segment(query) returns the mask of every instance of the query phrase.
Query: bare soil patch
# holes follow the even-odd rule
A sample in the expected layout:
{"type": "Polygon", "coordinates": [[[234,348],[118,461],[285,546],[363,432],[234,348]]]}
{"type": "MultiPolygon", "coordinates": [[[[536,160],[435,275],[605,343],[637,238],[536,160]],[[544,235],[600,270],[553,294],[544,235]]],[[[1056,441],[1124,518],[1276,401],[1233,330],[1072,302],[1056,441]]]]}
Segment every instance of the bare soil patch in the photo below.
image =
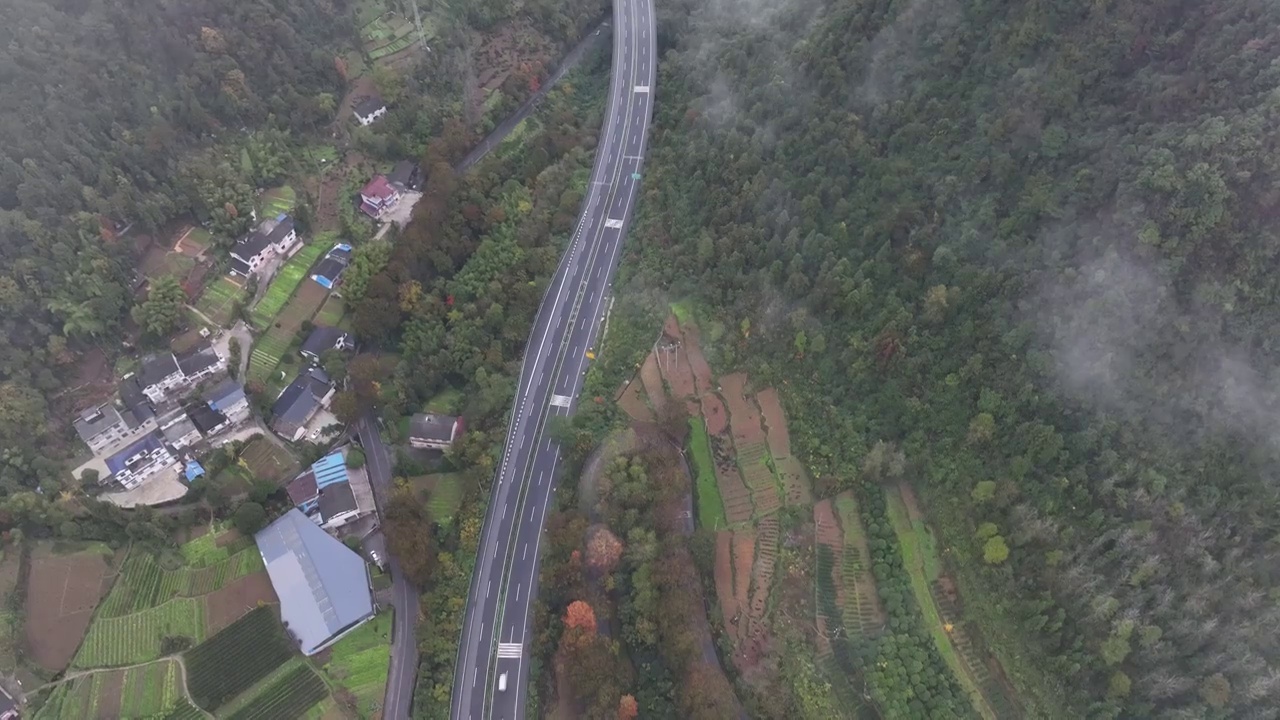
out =
{"type": "Polygon", "coordinates": [[[726,403],[735,444],[761,443],[765,442],[765,433],[761,423],[760,413],[752,402],[746,397],[745,390],[747,378],[746,374],[740,372],[724,376],[720,380],[721,394],[726,403]]]}
{"type": "Polygon", "coordinates": [[[634,420],[640,422],[652,422],[655,418],[646,401],[643,383],[638,375],[625,386],[617,400],[618,405],[634,420]]]}
{"type": "Polygon", "coordinates": [[[755,531],[751,529],[733,531],[733,596],[740,615],[733,617],[735,630],[734,634],[736,647],[747,637],[748,620],[740,612],[748,607],[751,576],[753,566],[756,537],[755,531]]]}
{"type": "Polygon", "coordinates": [[[58,672],[65,668],[74,655],[90,623],[94,610],[114,580],[114,571],[103,554],[93,549],[69,554],[55,554],[50,546],[40,546],[32,553],[26,605],[27,620],[26,627],[27,642],[31,657],[40,666],[51,672],[58,672]]]}
{"type": "Polygon", "coordinates": [[[695,382],[696,390],[699,395],[711,392],[714,388],[714,381],[711,369],[700,346],[700,332],[697,326],[691,324],[684,329],[684,341],[695,382]]]}
{"type": "Polygon", "coordinates": [[[696,394],[696,388],[686,352],[682,344],[677,343],[669,345],[660,345],[655,351],[657,363],[662,375],[671,391],[673,398],[682,399],[694,398],[696,394]]]}
{"type": "Polygon", "coordinates": [[[701,412],[706,422],[708,433],[712,435],[723,435],[728,428],[728,417],[723,403],[718,396],[713,393],[708,393],[701,396],[701,412]]]}
{"type": "Polygon", "coordinates": [[[726,520],[732,525],[749,521],[754,513],[750,490],[745,485],[733,459],[731,445],[724,435],[711,435],[710,437],[718,489],[726,512],[726,520]]]}
{"type": "Polygon", "coordinates": [[[231,528],[215,536],[215,546],[221,548],[232,545],[240,541],[242,536],[239,530],[235,528],[231,528]]]}
{"type": "Polygon", "coordinates": [[[97,682],[95,695],[97,700],[96,709],[96,717],[100,720],[114,720],[121,717],[120,709],[126,673],[125,671],[114,671],[103,674],[101,678],[95,678],[97,682]]]}
{"type": "Polygon", "coordinates": [[[264,570],[237,579],[226,586],[206,596],[206,620],[208,627],[208,635],[211,636],[234,622],[261,603],[271,604],[278,603],[279,599],[271,585],[270,578],[264,570]]]}
{"type": "Polygon", "coordinates": [[[737,633],[734,623],[738,616],[738,605],[735,594],[733,558],[732,556],[733,532],[726,530],[716,532],[716,544],[714,574],[716,592],[720,607],[726,635],[735,638],[737,633]]]}
{"type": "Polygon", "coordinates": [[[812,503],[812,491],[808,476],[802,464],[797,458],[788,456],[780,459],[775,456],[775,465],[783,487],[784,501],[786,505],[795,506],[804,506],[812,503]]]}
{"type": "Polygon", "coordinates": [[[770,451],[775,458],[790,457],[789,433],[787,427],[785,415],[776,388],[767,388],[756,393],[756,400],[760,408],[765,425],[767,440],[770,451]]]}

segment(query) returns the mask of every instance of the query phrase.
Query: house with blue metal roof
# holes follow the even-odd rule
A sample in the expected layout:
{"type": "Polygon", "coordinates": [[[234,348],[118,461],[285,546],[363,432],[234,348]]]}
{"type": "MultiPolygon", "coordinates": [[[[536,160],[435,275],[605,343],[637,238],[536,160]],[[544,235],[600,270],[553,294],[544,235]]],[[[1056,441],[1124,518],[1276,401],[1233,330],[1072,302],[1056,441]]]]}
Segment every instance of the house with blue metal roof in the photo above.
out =
{"type": "Polygon", "coordinates": [[[319,527],[299,510],[293,509],[255,535],[255,540],[274,588],[280,600],[281,617],[286,628],[304,654],[310,656],[329,646],[375,615],[370,575],[365,560],[319,527]]]}
{"type": "Polygon", "coordinates": [[[366,495],[371,496],[371,491],[361,492],[368,484],[367,477],[362,470],[353,471],[347,467],[343,450],[337,450],[319,460],[288,484],[287,493],[297,508],[324,529],[335,529],[371,511],[372,501],[360,502],[360,498],[366,495]],[[359,476],[355,480],[358,487],[353,487],[353,472],[359,476]]]}

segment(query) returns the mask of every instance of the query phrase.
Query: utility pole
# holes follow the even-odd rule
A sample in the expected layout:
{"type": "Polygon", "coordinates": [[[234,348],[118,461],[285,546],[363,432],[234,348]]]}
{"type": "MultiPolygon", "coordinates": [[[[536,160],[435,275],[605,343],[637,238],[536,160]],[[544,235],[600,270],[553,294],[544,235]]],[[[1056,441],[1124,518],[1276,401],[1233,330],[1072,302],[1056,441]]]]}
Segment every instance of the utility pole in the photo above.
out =
{"type": "Polygon", "coordinates": [[[417,0],[410,0],[413,7],[414,21],[421,45],[430,53],[430,47],[427,45],[424,31],[421,22],[417,0]]]}

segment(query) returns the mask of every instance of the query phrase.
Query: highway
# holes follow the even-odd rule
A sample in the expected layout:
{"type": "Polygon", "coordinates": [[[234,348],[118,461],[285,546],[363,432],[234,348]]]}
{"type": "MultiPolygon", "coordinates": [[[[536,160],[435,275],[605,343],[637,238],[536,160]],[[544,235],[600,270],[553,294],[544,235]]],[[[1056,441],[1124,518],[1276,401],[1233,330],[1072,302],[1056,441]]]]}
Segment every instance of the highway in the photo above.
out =
{"type": "Polygon", "coordinates": [[[493,486],[480,540],[455,669],[450,715],[457,720],[516,720],[524,716],[530,667],[530,604],[537,591],[540,540],[559,461],[559,449],[544,436],[548,419],[570,415],[576,408],[591,349],[595,346],[619,254],[638,191],[653,102],[656,59],[655,25],[652,0],[614,0],[611,83],[605,118],[580,219],[540,307],[530,333],[509,424],[503,457],[493,486]],[[498,691],[498,677],[507,674],[506,691],[498,691]]]}

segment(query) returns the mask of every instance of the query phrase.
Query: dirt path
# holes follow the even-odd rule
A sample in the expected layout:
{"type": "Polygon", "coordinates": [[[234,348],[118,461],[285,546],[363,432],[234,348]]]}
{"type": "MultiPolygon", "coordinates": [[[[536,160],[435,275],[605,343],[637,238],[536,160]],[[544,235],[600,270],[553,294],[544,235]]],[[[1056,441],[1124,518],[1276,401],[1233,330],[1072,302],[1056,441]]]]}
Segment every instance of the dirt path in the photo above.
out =
{"type": "Polygon", "coordinates": [[[48,682],[24,694],[31,695],[45,689],[50,689],[62,684],[73,681],[79,678],[102,673],[125,671],[164,661],[176,661],[180,670],[179,677],[182,696],[206,718],[214,717],[194,702],[187,684],[187,671],[184,660],[179,653],[144,662],[123,666],[76,671],[68,673],[58,680],[48,682]]]}

